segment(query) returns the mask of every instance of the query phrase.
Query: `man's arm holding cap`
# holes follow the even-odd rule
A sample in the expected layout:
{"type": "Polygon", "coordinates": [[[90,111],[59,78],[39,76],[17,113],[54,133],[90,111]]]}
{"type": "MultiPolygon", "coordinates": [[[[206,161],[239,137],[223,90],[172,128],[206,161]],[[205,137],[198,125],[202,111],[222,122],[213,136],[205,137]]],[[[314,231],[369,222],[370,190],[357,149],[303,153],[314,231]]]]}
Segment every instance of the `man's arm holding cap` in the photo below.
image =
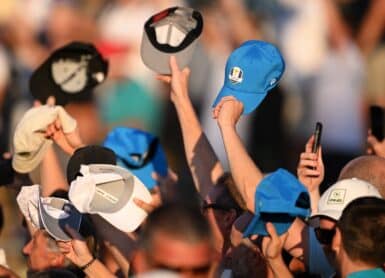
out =
{"type": "Polygon", "coordinates": [[[176,59],[172,56],[170,59],[170,64],[172,75],[170,76],[161,75],[157,77],[160,80],[171,85],[170,97],[176,109],[182,132],[183,139],[186,158],[196,187],[198,191],[203,198],[206,196],[210,186],[214,185],[217,180],[223,173],[223,169],[212,147],[203,131],[188,94],[188,80],[190,72],[187,68],[180,70],[178,67],[176,59]]]}
{"type": "Polygon", "coordinates": [[[259,168],[255,164],[248,154],[236,130],[236,125],[243,111],[243,104],[232,96],[228,97],[224,97],[214,109],[213,116],[217,121],[221,132],[227,155],[231,171],[236,185],[239,191],[246,202],[248,208],[252,213],[254,210],[254,197],[256,188],[262,179],[263,175],[259,168]]]}

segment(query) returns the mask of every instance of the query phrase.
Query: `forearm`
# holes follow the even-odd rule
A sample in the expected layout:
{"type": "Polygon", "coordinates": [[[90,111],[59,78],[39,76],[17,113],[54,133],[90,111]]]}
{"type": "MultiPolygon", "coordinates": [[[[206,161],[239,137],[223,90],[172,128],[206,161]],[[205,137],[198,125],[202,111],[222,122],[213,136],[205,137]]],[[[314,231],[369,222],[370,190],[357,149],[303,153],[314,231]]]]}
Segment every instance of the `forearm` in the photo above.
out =
{"type": "Polygon", "coordinates": [[[236,131],[235,127],[228,125],[221,125],[220,128],[228,159],[232,175],[234,179],[236,185],[240,193],[245,201],[246,201],[247,207],[251,212],[254,212],[254,196],[257,185],[259,184],[263,177],[263,175],[259,168],[257,167],[248,154],[241,140],[236,131]]]}
{"type": "Polygon", "coordinates": [[[200,123],[189,98],[186,96],[184,97],[179,97],[173,100],[174,105],[175,105],[182,132],[185,154],[196,188],[203,198],[207,195],[209,189],[223,173],[223,169],[212,147],[203,131],[200,123]]]}
{"type": "Polygon", "coordinates": [[[277,257],[279,258],[272,259],[268,259],[268,262],[270,266],[273,273],[273,277],[278,278],[292,278],[293,276],[284,262],[282,256],[277,257]]]}
{"type": "Polygon", "coordinates": [[[68,190],[68,185],[64,176],[54,149],[52,144],[48,149],[41,163],[40,170],[41,184],[42,192],[42,196],[49,196],[57,190],[68,190]]]}

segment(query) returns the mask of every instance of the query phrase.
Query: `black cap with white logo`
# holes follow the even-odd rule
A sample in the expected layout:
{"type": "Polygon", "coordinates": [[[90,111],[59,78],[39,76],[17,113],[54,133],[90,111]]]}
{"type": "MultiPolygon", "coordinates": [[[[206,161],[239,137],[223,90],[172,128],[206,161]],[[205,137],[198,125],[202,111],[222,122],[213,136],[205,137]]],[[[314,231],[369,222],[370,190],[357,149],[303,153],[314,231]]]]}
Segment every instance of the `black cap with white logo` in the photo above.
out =
{"type": "Polygon", "coordinates": [[[89,43],[77,42],[72,42],[54,51],[50,56],[32,75],[30,81],[30,89],[34,98],[45,104],[48,97],[52,95],[56,98],[56,104],[60,105],[64,105],[72,101],[83,101],[91,98],[93,88],[105,80],[107,75],[108,67],[108,62],[104,59],[93,45],[89,43]]]}

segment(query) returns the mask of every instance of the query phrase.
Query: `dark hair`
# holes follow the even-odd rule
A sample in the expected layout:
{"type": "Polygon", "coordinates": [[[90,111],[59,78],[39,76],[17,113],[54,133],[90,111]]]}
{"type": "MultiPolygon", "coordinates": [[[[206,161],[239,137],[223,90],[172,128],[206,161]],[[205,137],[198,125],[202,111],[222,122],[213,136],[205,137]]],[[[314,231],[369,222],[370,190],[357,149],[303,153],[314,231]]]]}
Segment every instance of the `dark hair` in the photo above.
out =
{"type": "Polygon", "coordinates": [[[139,246],[150,253],[153,248],[152,242],[156,233],[160,232],[169,236],[175,239],[190,243],[196,243],[204,241],[211,243],[212,241],[212,236],[209,224],[198,208],[178,203],[171,203],[160,207],[155,210],[149,215],[145,224],[141,230],[139,238],[139,246]]]}
{"type": "Polygon", "coordinates": [[[236,186],[231,174],[228,172],[226,172],[220,176],[217,181],[215,186],[219,187],[223,185],[223,189],[216,199],[216,203],[218,203],[235,209],[238,217],[239,216],[245,211],[247,211],[247,209],[246,203],[243,199],[236,186]]]}
{"type": "Polygon", "coordinates": [[[344,210],[340,219],[337,224],[338,227],[341,232],[343,246],[350,259],[354,261],[360,261],[378,266],[383,266],[385,255],[385,200],[374,197],[363,197],[352,201],[344,210]]]}

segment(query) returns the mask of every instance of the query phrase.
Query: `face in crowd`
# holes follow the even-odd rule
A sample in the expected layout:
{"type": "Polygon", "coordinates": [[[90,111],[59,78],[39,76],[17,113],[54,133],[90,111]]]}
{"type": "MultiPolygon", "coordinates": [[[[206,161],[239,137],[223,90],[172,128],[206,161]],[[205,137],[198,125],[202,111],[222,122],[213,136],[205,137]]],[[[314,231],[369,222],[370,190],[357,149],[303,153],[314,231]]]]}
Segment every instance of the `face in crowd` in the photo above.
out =
{"type": "Polygon", "coordinates": [[[30,241],[25,245],[23,249],[23,253],[28,256],[27,262],[29,270],[36,271],[42,271],[51,268],[59,267],[63,266],[65,259],[64,257],[57,247],[55,241],[48,235],[46,231],[42,230],[37,230],[33,235],[30,241]]]}

